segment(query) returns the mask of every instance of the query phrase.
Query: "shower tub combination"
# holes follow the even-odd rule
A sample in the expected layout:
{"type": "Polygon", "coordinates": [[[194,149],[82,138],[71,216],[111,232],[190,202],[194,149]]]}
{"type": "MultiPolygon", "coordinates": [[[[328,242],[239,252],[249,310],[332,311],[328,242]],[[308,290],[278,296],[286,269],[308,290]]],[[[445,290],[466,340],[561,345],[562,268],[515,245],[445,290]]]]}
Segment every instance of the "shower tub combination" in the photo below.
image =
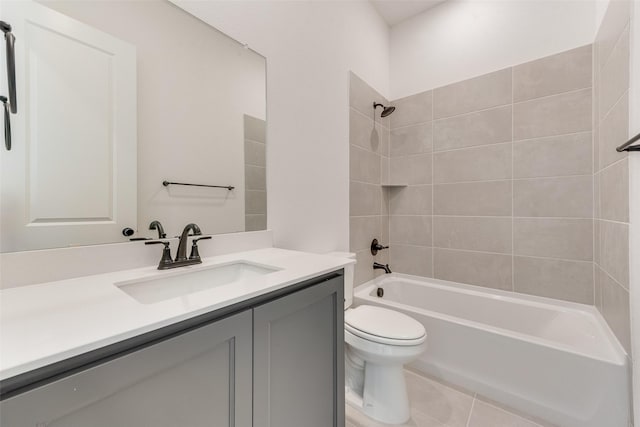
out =
{"type": "Polygon", "coordinates": [[[422,322],[427,332],[427,351],[411,366],[416,370],[460,386],[494,400],[563,427],[627,427],[629,410],[629,368],[626,354],[595,307],[438,280],[393,273],[379,277],[358,287],[354,296],[354,305],[371,304],[400,311],[422,322]],[[378,297],[378,289],[383,289],[383,297],[378,297]]]}

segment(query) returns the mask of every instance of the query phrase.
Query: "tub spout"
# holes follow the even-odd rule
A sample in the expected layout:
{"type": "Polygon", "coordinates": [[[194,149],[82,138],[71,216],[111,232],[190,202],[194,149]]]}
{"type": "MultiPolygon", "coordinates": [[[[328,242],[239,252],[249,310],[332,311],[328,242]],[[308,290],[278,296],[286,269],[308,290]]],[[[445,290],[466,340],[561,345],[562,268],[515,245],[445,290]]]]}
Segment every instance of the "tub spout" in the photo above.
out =
{"type": "Polygon", "coordinates": [[[373,264],[373,269],[383,269],[385,272],[385,274],[389,274],[393,272],[390,269],[388,264],[383,264],[375,262],[373,264]]]}

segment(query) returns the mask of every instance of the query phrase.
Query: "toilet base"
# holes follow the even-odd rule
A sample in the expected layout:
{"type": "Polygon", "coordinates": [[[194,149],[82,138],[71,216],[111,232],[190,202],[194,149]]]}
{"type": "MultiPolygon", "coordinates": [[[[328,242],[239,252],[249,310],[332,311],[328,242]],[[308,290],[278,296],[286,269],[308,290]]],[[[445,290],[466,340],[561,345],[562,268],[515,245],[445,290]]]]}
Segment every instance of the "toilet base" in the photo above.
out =
{"type": "Polygon", "coordinates": [[[364,333],[345,326],[345,383],[348,393],[353,392],[356,396],[348,397],[347,401],[369,417],[380,422],[391,424],[404,424],[410,419],[410,408],[404,373],[404,365],[418,358],[426,350],[426,335],[410,340],[403,340],[371,336],[363,337],[359,335],[364,333]]]}
{"type": "Polygon", "coordinates": [[[406,387],[403,365],[379,365],[366,363],[363,396],[347,387],[345,391],[346,402],[359,410],[372,419],[389,424],[404,424],[410,419],[410,407],[406,387]]]}

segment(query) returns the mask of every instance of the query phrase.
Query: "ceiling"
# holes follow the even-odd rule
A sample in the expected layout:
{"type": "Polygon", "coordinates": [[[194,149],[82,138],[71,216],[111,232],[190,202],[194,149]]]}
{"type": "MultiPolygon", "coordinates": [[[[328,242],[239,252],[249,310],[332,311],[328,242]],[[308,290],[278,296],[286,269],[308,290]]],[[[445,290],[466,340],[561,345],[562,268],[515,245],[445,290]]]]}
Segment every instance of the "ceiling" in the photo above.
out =
{"type": "Polygon", "coordinates": [[[416,15],[441,3],[446,0],[370,0],[373,5],[390,27],[398,23],[416,15]]]}

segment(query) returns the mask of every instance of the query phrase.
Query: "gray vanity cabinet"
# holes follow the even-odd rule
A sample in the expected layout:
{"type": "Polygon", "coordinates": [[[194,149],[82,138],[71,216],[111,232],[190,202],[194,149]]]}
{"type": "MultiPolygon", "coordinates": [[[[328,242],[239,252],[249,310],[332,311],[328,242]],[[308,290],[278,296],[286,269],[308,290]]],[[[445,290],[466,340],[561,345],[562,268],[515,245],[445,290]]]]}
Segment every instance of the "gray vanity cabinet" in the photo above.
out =
{"type": "Polygon", "coordinates": [[[0,406],[0,426],[5,427],[182,427],[250,427],[252,422],[251,410],[252,390],[252,316],[249,310],[167,340],[6,400],[0,406]]]}
{"type": "MultiPolygon", "coordinates": [[[[13,388],[3,385],[4,392],[12,396],[0,401],[0,427],[325,427],[344,427],[343,292],[343,276],[338,273],[331,273],[252,300],[148,333],[154,335],[142,344],[115,343],[118,348],[111,356],[74,367],[72,359],[62,362],[58,372],[43,378],[13,388]]],[[[33,379],[37,371],[26,374],[33,379]]]]}
{"type": "Polygon", "coordinates": [[[342,277],[337,277],[323,283],[297,292],[257,307],[254,311],[254,427],[344,427],[344,369],[343,346],[344,341],[343,316],[343,292],[342,277]]]}

